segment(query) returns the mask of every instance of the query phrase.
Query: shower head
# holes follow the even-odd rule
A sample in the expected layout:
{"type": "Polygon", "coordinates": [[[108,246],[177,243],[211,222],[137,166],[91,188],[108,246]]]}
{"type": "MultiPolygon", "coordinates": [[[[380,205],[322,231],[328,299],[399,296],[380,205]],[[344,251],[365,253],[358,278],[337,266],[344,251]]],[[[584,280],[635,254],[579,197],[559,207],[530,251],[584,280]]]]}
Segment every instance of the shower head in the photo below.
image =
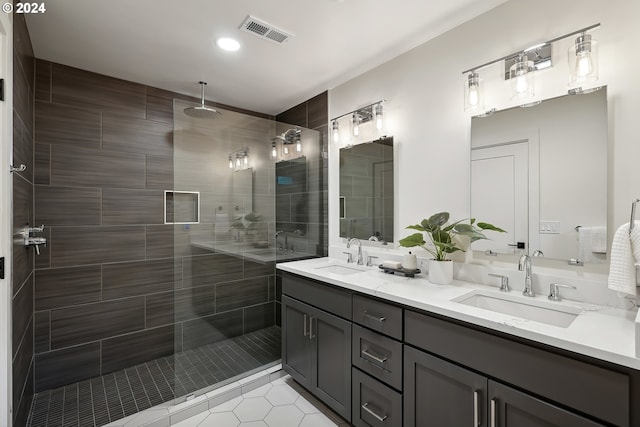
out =
{"type": "Polygon", "coordinates": [[[201,86],[201,105],[194,107],[188,107],[184,109],[184,113],[191,117],[202,119],[213,119],[222,114],[215,109],[205,105],[205,87],[207,83],[203,81],[198,82],[201,86]]]}

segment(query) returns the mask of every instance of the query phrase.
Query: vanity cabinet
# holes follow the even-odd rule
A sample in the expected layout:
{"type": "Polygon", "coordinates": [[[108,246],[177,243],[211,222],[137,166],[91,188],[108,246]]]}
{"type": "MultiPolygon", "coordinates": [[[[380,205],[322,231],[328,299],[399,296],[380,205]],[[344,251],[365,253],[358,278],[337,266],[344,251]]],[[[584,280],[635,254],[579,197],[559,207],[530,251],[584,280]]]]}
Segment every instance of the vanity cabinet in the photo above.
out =
{"type": "Polygon", "coordinates": [[[351,294],[333,293],[334,290],[303,279],[287,275],[283,277],[282,318],[282,361],[283,369],[302,385],[338,414],[347,420],[351,420],[351,322],[323,309],[342,305],[341,298],[346,298],[350,309],[351,294]],[[312,300],[304,302],[289,295],[287,290],[305,300],[312,300]],[[308,285],[317,288],[312,292],[304,292],[308,285]]]}

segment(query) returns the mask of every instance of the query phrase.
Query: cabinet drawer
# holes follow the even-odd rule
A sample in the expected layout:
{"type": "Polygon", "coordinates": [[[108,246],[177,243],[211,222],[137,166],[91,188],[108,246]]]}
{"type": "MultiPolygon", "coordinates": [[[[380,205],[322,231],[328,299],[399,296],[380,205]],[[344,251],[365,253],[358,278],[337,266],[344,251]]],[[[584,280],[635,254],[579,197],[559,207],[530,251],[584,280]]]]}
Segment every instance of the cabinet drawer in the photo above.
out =
{"type": "Polygon", "coordinates": [[[351,320],[351,293],[330,286],[317,281],[284,272],[282,284],[283,293],[299,300],[346,319],[351,320]]]}
{"type": "Polygon", "coordinates": [[[389,426],[394,427],[400,427],[402,424],[402,395],[396,391],[363,373],[354,367],[352,373],[353,401],[352,424],[357,427],[385,427],[389,426]]]}
{"type": "Polygon", "coordinates": [[[392,339],[358,326],[354,325],[352,329],[352,361],[353,365],[368,373],[378,379],[399,390],[402,388],[402,352],[403,348],[401,343],[392,339]]]}
{"type": "Polygon", "coordinates": [[[353,300],[353,320],[354,322],[399,340],[402,340],[402,308],[379,301],[358,295],[354,295],[353,300]]]}
{"type": "Polygon", "coordinates": [[[574,359],[519,342],[514,341],[458,324],[423,314],[405,311],[405,338],[406,342],[509,384],[513,384],[529,392],[564,405],[618,426],[630,426],[630,379],[627,375],[574,359]]]}

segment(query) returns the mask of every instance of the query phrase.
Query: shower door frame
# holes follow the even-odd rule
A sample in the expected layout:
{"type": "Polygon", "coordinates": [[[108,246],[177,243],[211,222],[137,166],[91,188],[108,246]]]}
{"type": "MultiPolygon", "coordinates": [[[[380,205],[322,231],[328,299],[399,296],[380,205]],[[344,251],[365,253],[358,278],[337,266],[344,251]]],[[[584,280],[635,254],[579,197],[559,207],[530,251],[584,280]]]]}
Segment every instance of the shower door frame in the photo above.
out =
{"type": "Polygon", "coordinates": [[[4,101],[0,101],[0,257],[4,257],[4,264],[5,278],[0,280],[0,425],[12,426],[12,363],[11,326],[12,322],[11,311],[11,269],[12,259],[11,255],[12,243],[11,235],[12,217],[12,179],[9,169],[12,159],[12,116],[13,104],[12,97],[13,75],[13,60],[12,49],[13,43],[11,15],[3,12],[0,16],[0,78],[4,78],[4,101]]]}

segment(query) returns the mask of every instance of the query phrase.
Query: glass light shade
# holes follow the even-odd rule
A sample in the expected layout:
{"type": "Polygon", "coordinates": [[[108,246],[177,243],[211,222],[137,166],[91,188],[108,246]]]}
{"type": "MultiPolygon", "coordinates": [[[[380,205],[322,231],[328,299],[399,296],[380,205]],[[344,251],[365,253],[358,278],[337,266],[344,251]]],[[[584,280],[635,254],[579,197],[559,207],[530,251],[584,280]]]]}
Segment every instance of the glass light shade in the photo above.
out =
{"type": "Polygon", "coordinates": [[[248,155],[245,154],[243,158],[243,162],[245,166],[248,165],[248,155]]]}
{"type": "Polygon", "coordinates": [[[229,158],[229,168],[232,169],[233,169],[234,165],[233,167],[233,161],[231,155],[229,158]]]}
{"type": "Polygon", "coordinates": [[[575,43],[568,50],[568,58],[570,73],[570,81],[569,85],[578,85],[582,83],[598,80],[599,76],[598,57],[598,42],[592,39],[590,34],[583,34],[576,38],[575,43]]]}
{"type": "Polygon", "coordinates": [[[532,71],[534,70],[534,62],[528,60],[527,55],[522,55],[516,63],[510,67],[510,99],[519,99],[526,100],[531,98],[535,95],[534,78],[532,71]]]}
{"type": "Polygon", "coordinates": [[[301,142],[299,140],[296,144],[296,152],[300,153],[302,150],[301,142]]]}
{"type": "Polygon", "coordinates": [[[338,144],[340,139],[339,125],[337,120],[334,120],[332,124],[332,131],[333,133],[332,140],[334,144],[338,144]]]}
{"type": "Polygon", "coordinates": [[[272,144],[271,157],[275,159],[277,156],[277,151],[276,144],[274,143],[272,144]]]}
{"type": "Polygon", "coordinates": [[[464,91],[465,111],[484,111],[484,100],[482,82],[477,72],[471,72],[465,80],[464,91]]]}
{"type": "Polygon", "coordinates": [[[383,123],[384,116],[383,107],[381,103],[375,106],[375,112],[376,128],[378,131],[382,131],[384,122],[383,123]]]}
{"type": "Polygon", "coordinates": [[[354,112],[352,122],[353,126],[352,130],[354,138],[359,136],[359,118],[356,112],[355,114],[354,112]]]}
{"type": "Polygon", "coordinates": [[[289,149],[288,146],[289,145],[283,144],[283,153],[286,157],[289,153],[289,149]]]}
{"type": "Polygon", "coordinates": [[[236,157],[236,162],[235,164],[238,169],[241,165],[241,161],[240,157],[236,157]]]}

